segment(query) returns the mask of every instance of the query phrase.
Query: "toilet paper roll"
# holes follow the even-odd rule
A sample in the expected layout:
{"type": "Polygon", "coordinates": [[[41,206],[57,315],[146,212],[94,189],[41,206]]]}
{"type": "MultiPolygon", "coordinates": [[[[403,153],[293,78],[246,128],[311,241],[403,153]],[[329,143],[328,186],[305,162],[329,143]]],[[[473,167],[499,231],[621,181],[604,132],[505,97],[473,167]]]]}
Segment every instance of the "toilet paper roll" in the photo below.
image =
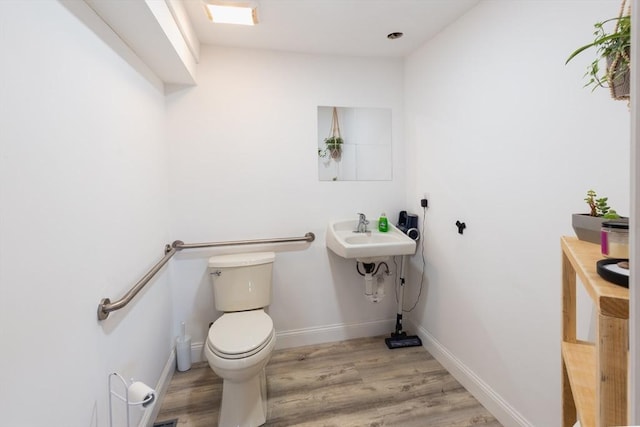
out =
{"type": "Polygon", "coordinates": [[[155,399],[155,390],[154,390],[145,384],[141,382],[133,382],[128,388],[128,398],[129,404],[142,404],[142,407],[146,407],[152,403],[155,399]]]}

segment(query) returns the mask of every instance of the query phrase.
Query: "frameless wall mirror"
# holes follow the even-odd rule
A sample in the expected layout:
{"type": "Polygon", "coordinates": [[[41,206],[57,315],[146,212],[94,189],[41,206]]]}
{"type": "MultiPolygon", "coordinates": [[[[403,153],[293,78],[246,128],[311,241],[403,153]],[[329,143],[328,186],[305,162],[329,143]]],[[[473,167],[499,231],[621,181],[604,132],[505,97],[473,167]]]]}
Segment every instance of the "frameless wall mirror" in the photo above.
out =
{"type": "Polygon", "coordinates": [[[318,175],[320,181],[379,181],[392,179],[392,122],[391,109],[379,108],[365,108],[318,106],[318,175]]]}

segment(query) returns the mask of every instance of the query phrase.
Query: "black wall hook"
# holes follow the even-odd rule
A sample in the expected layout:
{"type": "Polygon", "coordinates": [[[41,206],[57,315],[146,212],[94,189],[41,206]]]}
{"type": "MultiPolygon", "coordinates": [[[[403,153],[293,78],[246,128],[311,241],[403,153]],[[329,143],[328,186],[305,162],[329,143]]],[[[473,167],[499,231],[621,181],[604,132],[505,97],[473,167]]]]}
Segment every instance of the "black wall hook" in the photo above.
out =
{"type": "Polygon", "coordinates": [[[459,234],[463,234],[464,229],[466,228],[466,224],[464,222],[456,221],[455,225],[458,227],[458,232],[459,234]]]}

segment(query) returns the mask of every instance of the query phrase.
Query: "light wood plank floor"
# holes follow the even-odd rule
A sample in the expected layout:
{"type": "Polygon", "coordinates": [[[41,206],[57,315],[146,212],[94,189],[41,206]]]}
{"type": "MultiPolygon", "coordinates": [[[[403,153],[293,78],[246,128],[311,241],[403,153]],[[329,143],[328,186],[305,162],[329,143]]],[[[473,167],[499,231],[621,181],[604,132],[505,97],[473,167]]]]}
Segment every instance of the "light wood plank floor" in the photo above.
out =
{"type": "MultiPolygon", "coordinates": [[[[472,426],[500,426],[499,422],[475,399],[421,346],[388,350],[382,336],[274,351],[267,368],[268,394],[267,426],[401,426],[405,427],[472,426]]],[[[161,406],[157,422],[178,418],[178,427],[217,427],[218,410],[221,400],[222,382],[204,362],[194,365],[190,371],[175,373],[161,406]]]]}

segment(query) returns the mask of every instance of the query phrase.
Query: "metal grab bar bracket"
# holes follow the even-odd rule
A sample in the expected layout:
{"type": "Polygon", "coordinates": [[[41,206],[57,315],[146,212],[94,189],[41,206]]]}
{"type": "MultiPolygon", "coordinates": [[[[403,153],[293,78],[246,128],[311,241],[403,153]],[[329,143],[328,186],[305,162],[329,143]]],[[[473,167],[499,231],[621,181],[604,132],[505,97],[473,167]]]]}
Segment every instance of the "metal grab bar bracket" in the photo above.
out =
{"type": "Polygon", "coordinates": [[[110,312],[109,311],[105,311],[105,306],[108,306],[111,302],[109,298],[103,298],[100,302],[100,303],[98,307],[97,314],[98,320],[104,320],[108,317],[110,312]]]}

